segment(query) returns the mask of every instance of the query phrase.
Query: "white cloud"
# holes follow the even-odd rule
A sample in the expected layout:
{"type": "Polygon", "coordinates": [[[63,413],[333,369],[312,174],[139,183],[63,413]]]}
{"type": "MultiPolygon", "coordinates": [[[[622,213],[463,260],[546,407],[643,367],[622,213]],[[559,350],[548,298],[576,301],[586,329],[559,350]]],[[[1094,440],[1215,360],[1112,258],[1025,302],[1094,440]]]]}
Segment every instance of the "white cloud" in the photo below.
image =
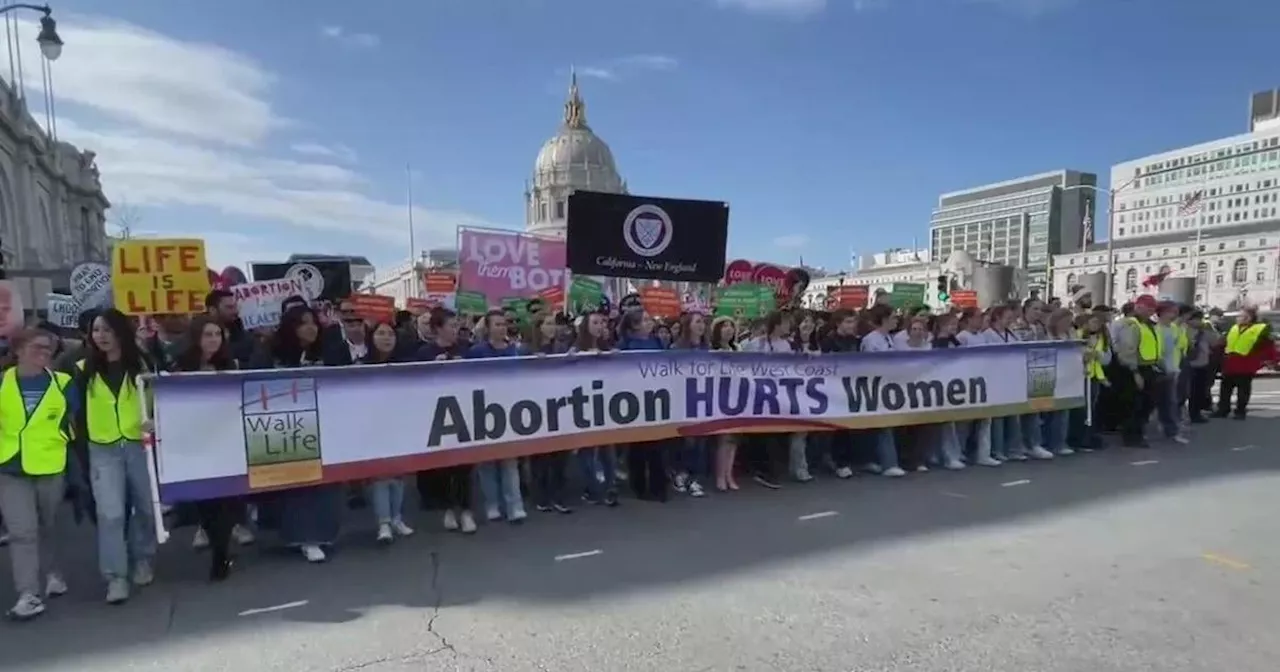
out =
{"type": "Polygon", "coordinates": [[[611,81],[617,79],[617,73],[613,70],[608,68],[588,66],[575,68],[575,72],[581,77],[611,81]]]}
{"type": "Polygon", "coordinates": [[[313,142],[299,142],[291,145],[291,150],[299,154],[326,159],[331,159],[347,163],[354,163],[357,159],[355,151],[349,147],[340,144],[329,145],[313,142]]]}
{"type": "MultiPolygon", "coordinates": [[[[67,45],[61,57],[53,66],[54,90],[58,104],[71,103],[88,107],[116,121],[158,132],[231,145],[250,146],[262,141],[269,133],[286,125],[288,121],[278,116],[265,96],[274,82],[274,76],[251,59],[214,45],[178,41],[136,26],[110,20],[90,19],[59,21],[59,31],[67,45]]],[[[39,71],[34,57],[27,57],[26,82],[29,88],[40,87],[39,71]]],[[[19,38],[23,49],[29,50],[32,36],[38,33],[34,24],[24,23],[19,38]]],[[[41,96],[33,91],[30,98],[37,101],[41,96]]]]}
{"type": "Polygon", "coordinates": [[[809,236],[805,234],[791,234],[774,238],[772,242],[774,247],[788,249],[796,249],[806,247],[810,240],[809,236]]]}
{"type": "Polygon", "coordinates": [[[619,63],[628,66],[653,70],[671,70],[677,68],[679,64],[678,60],[672,56],[657,54],[638,54],[623,57],[618,59],[619,63]]]}
{"type": "MultiPolygon", "coordinates": [[[[68,46],[55,66],[59,138],[95,152],[108,198],[136,206],[143,212],[143,229],[164,234],[191,233],[192,224],[156,208],[179,207],[203,209],[226,217],[226,225],[201,234],[222,252],[209,254],[218,264],[258,259],[295,247],[321,252],[331,233],[368,240],[369,249],[344,251],[378,257],[378,252],[399,249],[406,243],[407,206],[402,200],[384,201],[374,195],[374,182],[339,161],[350,148],[296,140],[293,153],[282,155],[267,148],[279,145],[278,132],[284,128],[270,101],[272,74],[248,58],[215,46],[182,42],[119,22],[68,19],[60,27],[68,46]],[[226,231],[253,230],[254,236],[237,238],[226,231]]],[[[419,245],[452,244],[458,224],[495,226],[467,214],[419,207],[413,212],[419,245]]],[[[30,96],[34,118],[43,121],[39,95],[30,96]]]]}
{"type": "Polygon", "coordinates": [[[827,0],[716,0],[720,6],[738,9],[753,13],[785,16],[792,17],[806,17],[823,11],[827,5],[827,0]]]}
{"type": "Polygon", "coordinates": [[[609,81],[621,80],[626,76],[643,71],[667,71],[676,69],[680,63],[675,57],[658,54],[635,54],[611,59],[599,64],[575,67],[575,70],[580,77],[609,81]]]}
{"type": "Polygon", "coordinates": [[[376,34],[361,32],[349,32],[341,26],[335,25],[322,26],[320,30],[323,37],[337,42],[347,47],[360,48],[374,48],[380,45],[381,41],[376,34]]]}

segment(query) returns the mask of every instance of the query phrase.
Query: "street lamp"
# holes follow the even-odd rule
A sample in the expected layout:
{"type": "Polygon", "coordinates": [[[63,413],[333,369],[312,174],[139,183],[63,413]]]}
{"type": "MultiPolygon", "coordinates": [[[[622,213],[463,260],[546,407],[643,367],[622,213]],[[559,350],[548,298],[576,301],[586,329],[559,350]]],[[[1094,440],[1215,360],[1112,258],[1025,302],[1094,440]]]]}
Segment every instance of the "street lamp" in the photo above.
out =
{"type": "Polygon", "coordinates": [[[51,15],[52,11],[50,6],[21,3],[8,5],[0,8],[0,14],[19,9],[23,9],[41,12],[43,15],[40,21],[41,29],[37,37],[37,41],[44,57],[50,61],[56,61],[61,54],[64,43],[57,33],[56,22],[51,15]]]}
{"type": "Polygon", "coordinates": [[[1109,199],[1108,213],[1107,270],[1107,283],[1104,303],[1109,306],[1113,302],[1115,266],[1114,248],[1115,234],[1115,208],[1116,194],[1132,186],[1139,180],[1140,176],[1135,177],[1112,190],[1094,185],[1079,184],[1063,187],[1063,192],[1078,189],[1085,189],[1107,194],[1109,199]]]}

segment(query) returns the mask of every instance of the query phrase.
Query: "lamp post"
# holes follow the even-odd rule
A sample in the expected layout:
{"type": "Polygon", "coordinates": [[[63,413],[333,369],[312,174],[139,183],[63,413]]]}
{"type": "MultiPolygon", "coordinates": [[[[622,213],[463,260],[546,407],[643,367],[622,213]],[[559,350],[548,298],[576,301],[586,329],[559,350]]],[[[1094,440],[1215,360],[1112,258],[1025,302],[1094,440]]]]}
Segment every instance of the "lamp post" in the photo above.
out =
{"type": "Polygon", "coordinates": [[[0,14],[21,9],[36,11],[44,14],[40,20],[41,28],[37,38],[43,56],[50,61],[56,61],[61,54],[64,43],[57,33],[56,22],[52,17],[52,10],[50,6],[21,3],[17,3],[0,7],[0,14]]]}
{"type": "Polygon", "coordinates": [[[1114,300],[1114,285],[1115,263],[1114,252],[1115,230],[1115,210],[1116,194],[1134,185],[1140,179],[1139,175],[1113,189],[1083,184],[1071,185],[1063,188],[1063,192],[1079,189],[1085,189],[1107,194],[1109,200],[1108,213],[1107,270],[1107,283],[1104,303],[1109,306],[1114,300]]]}

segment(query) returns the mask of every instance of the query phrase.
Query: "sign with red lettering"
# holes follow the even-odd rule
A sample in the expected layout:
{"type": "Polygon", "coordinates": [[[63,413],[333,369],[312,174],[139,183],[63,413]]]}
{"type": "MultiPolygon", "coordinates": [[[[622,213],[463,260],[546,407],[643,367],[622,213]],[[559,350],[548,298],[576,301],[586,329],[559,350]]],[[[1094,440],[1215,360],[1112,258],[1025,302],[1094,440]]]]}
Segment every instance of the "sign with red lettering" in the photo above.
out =
{"type": "Polygon", "coordinates": [[[111,277],[115,307],[128,315],[187,314],[203,312],[205,298],[211,288],[206,264],[204,241],[197,239],[130,239],[117,241],[112,252],[111,277]]]}

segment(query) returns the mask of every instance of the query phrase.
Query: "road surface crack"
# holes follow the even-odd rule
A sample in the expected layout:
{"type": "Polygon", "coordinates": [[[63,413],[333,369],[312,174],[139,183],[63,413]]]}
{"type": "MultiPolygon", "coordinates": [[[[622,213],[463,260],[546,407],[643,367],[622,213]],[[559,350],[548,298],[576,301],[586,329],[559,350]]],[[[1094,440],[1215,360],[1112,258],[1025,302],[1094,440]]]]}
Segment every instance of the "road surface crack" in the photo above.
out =
{"type": "Polygon", "coordinates": [[[454,644],[441,632],[436,629],[438,620],[442,614],[442,607],[444,603],[444,591],[440,581],[440,572],[442,564],[442,559],[439,551],[431,551],[429,555],[430,563],[430,571],[429,590],[432,596],[431,612],[427,622],[426,632],[438,642],[439,646],[426,655],[432,655],[446,651],[456,658],[467,658],[483,662],[491,668],[496,667],[492,658],[466,653],[458,650],[454,644]]]}

